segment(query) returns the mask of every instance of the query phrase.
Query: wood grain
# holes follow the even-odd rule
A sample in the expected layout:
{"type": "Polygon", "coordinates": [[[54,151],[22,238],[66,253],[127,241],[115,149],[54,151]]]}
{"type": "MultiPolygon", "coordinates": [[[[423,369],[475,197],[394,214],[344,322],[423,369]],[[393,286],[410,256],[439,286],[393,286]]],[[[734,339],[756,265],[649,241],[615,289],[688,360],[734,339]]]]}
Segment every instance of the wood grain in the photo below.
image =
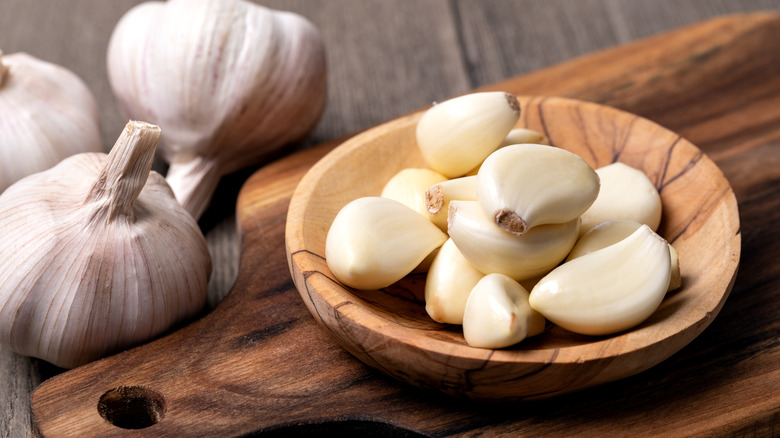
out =
{"type": "Polygon", "coordinates": [[[774,259],[780,245],[772,220],[776,218],[780,167],[761,164],[777,163],[780,117],[776,112],[780,98],[772,80],[780,69],[780,17],[772,14],[728,17],[574,61],[495,86],[522,94],[562,94],[619,106],[642,115],[666,116],[665,124],[715,156],[731,182],[740,205],[743,240],[742,267],[730,299],[719,316],[704,333],[674,357],[637,376],[575,394],[533,403],[475,404],[418,391],[376,374],[346,353],[313,320],[291,284],[284,257],[283,226],[288,200],[302,173],[339,142],[332,142],[281,160],[253,174],[239,195],[237,219],[242,233],[240,275],[230,294],[208,316],[158,341],[56,376],[40,385],[31,403],[41,432],[47,436],[99,435],[120,436],[136,432],[114,427],[97,415],[97,403],[104,393],[123,385],[145,387],[164,396],[166,408],[162,421],[144,431],[157,436],[221,436],[302,430],[288,428],[305,423],[304,431],[317,431],[322,422],[335,422],[339,430],[356,430],[367,424],[385,432],[417,431],[436,436],[490,434],[547,436],[625,434],[633,436],[694,435],[737,433],[770,436],[778,430],[780,379],[780,347],[777,322],[778,280],[774,259]],[[747,102],[744,94],[761,97],[747,102]]]}

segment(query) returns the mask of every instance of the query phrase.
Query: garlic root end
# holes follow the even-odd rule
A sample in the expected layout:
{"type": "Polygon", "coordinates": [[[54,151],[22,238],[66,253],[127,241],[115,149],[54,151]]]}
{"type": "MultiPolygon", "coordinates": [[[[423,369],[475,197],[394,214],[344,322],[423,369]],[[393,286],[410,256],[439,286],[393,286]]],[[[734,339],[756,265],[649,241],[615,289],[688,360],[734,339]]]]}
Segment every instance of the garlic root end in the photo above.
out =
{"type": "Polygon", "coordinates": [[[495,216],[495,221],[498,226],[507,231],[517,235],[522,236],[529,228],[524,219],[511,210],[503,209],[497,212],[495,216]]]}

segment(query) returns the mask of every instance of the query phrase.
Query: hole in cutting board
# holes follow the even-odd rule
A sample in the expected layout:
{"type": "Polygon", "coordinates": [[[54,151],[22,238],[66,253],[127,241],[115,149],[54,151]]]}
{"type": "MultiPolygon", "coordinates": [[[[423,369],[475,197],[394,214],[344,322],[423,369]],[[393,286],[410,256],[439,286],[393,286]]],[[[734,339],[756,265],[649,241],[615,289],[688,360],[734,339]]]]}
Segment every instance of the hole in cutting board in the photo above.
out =
{"type": "Polygon", "coordinates": [[[106,421],[115,426],[126,429],[142,429],[153,425],[162,420],[166,411],[165,399],[160,393],[141,386],[121,386],[104,393],[100,398],[97,407],[99,413],[106,421]]]}

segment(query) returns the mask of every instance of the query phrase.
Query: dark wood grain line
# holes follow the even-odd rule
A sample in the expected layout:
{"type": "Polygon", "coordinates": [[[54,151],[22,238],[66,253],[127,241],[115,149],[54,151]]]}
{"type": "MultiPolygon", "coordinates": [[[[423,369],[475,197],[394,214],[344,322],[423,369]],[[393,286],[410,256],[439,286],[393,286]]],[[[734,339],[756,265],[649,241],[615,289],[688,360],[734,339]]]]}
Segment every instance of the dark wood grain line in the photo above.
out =
{"type": "MultiPolygon", "coordinates": [[[[662,182],[658,187],[659,194],[663,191],[665,187],[681,177],[689,171],[694,168],[704,155],[703,152],[699,150],[693,158],[689,160],[685,167],[679,172],[668,179],[662,182]]],[[[665,167],[668,167],[669,162],[667,159],[665,167]]],[[[666,168],[664,172],[666,175],[666,168]]]]}
{"type": "Polygon", "coordinates": [[[659,175],[655,183],[655,186],[659,193],[660,194],[662,190],[663,182],[665,181],[672,155],[674,151],[682,137],[678,135],[675,139],[667,149],[666,159],[665,159],[662,171],[659,175]]]}

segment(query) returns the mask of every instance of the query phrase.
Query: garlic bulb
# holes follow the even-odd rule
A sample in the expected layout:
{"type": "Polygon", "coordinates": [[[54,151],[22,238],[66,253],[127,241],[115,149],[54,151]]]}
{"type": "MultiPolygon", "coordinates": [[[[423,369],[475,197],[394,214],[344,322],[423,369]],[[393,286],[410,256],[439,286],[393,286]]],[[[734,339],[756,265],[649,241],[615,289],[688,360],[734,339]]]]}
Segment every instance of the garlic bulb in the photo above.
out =
{"type": "Polygon", "coordinates": [[[317,30],[309,21],[296,14],[276,11],[242,0],[170,0],[143,3],[128,11],[118,23],[111,37],[108,50],[108,72],[111,85],[125,115],[130,118],[146,120],[164,128],[159,153],[171,165],[166,177],[178,200],[197,220],[207,206],[221,177],[259,162],[284,145],[300,139],[314,128],[324,109],[326,94],[325,56],[323,43],[317,30]]]}
{"type": "Polygon", "coordinates": [[[377,289],[389,286],[410,273],[447,240],[447,235],[422,215],[396,200],[380,197],[364,197],[351,201],[338,212],[329,229],[326,238],[326,260],[329,268],[339,281],[348,286],[360,289],[377,289]]]}
{"type": "Polygon", "coordinates": [[[0,242],[0,343],[20,354],[41,358],[61,367],[71,368],[148,340],[166,331],[176,322],[193,316],[204,307],[211,262],[205,240],[195,220],[179,205],[162,176],[150,171],[160,130],[155,126],[139,122],[130,122],[108,155],[101,153],[78,154],[64,160],[51,169],[24,178],[7,189],[0,197],[0,227],[5,233],[0,242]]]}
{"type": "Polygon", "coordinates": [[[539,281],[533,288],[529,299],[531,307],[559,326],[572,332],[589,335],[606,335],[629,329],[644,321],[658,308],[666,293],[670,281],[671,263],[667,241],[654,233],[647,225],[643,225],[630,236],[614,244],[562,264],[539,281]]]}
{"type": "Polygon", "coordinates": [[[83,152],[103,152],[99,129],[97,105],[92,94],[82,80],[65,68],[40,60],[25,53],[10,54],[5,56],[0,51],[0,193],[13,183],[26,176],[48,169],[70,155],[83,152]]]}

